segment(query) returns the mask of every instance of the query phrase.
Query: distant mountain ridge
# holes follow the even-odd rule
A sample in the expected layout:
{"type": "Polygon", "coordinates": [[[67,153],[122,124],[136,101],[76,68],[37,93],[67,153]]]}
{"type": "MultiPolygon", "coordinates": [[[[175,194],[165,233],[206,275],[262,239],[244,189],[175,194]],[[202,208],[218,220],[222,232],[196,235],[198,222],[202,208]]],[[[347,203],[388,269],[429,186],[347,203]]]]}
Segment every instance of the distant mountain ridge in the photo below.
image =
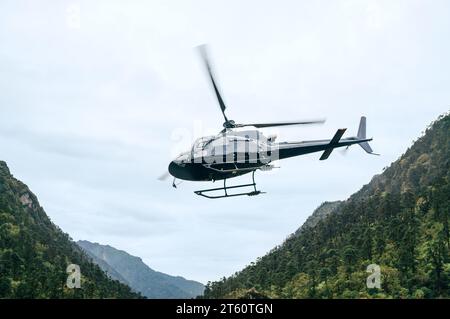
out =
{"type": "Polygon", "coordinates": [[[97,263],[110,277],[128,285],[134,290],[149,298],[193,298],[203,293],[205,287],[201,283],[180,277],[171,276],[154,270],[149,267],[138,257],[133,256],[124,251],[115,248],[108,245],[103,245],[83,240],[76,243],[92,258],[94,263],[97,263]]]}

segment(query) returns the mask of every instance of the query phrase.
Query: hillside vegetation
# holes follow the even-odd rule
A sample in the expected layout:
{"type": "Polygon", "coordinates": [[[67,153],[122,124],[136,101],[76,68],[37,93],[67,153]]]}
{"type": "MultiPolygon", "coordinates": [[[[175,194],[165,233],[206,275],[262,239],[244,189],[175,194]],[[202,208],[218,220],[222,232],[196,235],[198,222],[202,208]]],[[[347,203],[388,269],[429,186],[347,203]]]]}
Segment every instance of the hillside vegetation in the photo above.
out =
{"type": "Polygon", "coordinates": [[[446,298],[450,296],[449,287],[450,269],[449,244],[450,170],[449,166],[450,150],[450,115],[445,115],[436,120],[417,141],[395,162],[385,169],[383,173],[374,177],[371,182],[345,201],[335,204],[323,214],[289,237],[284,243],[231,277],[208,283],[203,297],[212,298],[227,297],[320,298],[446,298]],[[366,287],[366,279],[369,274],[365,271],[370,263],[381,266],[381,289],[366,287]]]}
{"type": "Polygon", "coordinates": [[[137,298],[141,296],[131,291],[129,287],[117,281],[109,279],[105,273],[87,257],[83,252],[68,236],[52,223],[40,205],[35,195],[29,190],[27,186],[12,176],[5,162],[0,161],[0,298],[137,298]],[[66,286],[67,276],[66,269],[69,264],[76,264],[80,266],[81,276],[81,288],[75,288],[71,289],[66,286]]]}

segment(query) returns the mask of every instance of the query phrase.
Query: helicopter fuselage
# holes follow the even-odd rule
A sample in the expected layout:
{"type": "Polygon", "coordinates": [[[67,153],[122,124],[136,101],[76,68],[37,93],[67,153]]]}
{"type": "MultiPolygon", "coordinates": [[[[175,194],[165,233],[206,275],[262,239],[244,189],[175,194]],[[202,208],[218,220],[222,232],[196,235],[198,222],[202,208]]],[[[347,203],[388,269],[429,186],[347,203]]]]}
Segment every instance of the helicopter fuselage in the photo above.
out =
{"type": "Polygon", "coordinates": [[[191,181],[212,181],[232,178],[258,170],[269,170],[273,168],[272,162],[283,159],[315,152],[324,151],[321,160],[327,159],[334,148],[349,146],[353,144],[364,144],[371,140],[362,135],[341,139],[345,129],[338,130],[332,139],[295,142],[287,142],[275,143],[275,136],[267,137],[257,130],[250,130],[240,131],[227,129],[215,136],[202,137],[196,140],[189,151],[182,153],[169,164],[169,173],[176,178],[191,181]]]}
{"type": "Polygon", "coordinates": [[[199,138],[195,141],[190,150],[181,154],[169,164],[169,173],[176,178],[184,180],[195,181],[212,181],[226,179],[242,175],[264,167],[269,167],[269,163],[273,160],[272,151],[273,147],[272,142],[273,137],[267,138],[260,132],[256,130],[239,131],[229,130],[225,130],[218,135],[199,138]]]}

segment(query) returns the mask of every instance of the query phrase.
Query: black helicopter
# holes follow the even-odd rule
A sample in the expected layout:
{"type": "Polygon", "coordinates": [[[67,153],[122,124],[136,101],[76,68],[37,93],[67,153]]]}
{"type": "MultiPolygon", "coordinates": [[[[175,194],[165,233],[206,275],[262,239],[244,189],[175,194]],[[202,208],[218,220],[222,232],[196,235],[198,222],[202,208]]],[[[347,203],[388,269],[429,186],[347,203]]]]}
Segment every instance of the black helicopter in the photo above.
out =
{"type": "MultiPolygon", "coordinates": [[[[205,46],[203,45],[199,49],[224,118],[223,129],[218,135],[202,137],[195,141],[190,149],[182,153],[169,164],[168,173],[174,177],[173,186],[176,187],[175,180],[178,179],[190,181],[209,181],[224,180],[223,187],[214,188],[195,191],[196,194],[207,198],[220,198],[247,195],[252,196],[264,193],[257,190],[254,175],[256,170],[270,170],[274,168],[273,161],[315,152],[323,152],[319,160],[326,160],[335,148],[348,147],[353,144],[358,144],[369,154],[378,155],[373,152],[368,142],[373,138],[366,138],[366,118],[361,116],[357,136],[342,138],[346,128],[338,129],[332,139],[291,142],[275,142],[276,136],[265,136],[257,129],[279,126],[301,125],[323,123],[325,120],[296,121],[290,122],[262,123],[252,123],[240,124],[228,118],[225,113],[226,107],[220,93],[210,65],[205,46]],[[252,182],[248,184],[226,186],[225,180],[252,172],[252,182]],[[251,192],[229,193],[229,189],[251,187],[251,192]],[[218,195],[209,195],[211,193],[224,192],[218,195]]],[[[159,179],[165,179],[168,175],[167,173],[159,179]]]]}

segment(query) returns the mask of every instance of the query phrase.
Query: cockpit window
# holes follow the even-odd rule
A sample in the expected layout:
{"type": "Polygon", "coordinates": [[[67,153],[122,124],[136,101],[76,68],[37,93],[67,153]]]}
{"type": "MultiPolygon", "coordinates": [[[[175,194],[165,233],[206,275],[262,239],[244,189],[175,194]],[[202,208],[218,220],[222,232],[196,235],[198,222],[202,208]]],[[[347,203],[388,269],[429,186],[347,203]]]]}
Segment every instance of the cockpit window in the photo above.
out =
{"type": "Polygon", "coordinates": [[[206,137],[202,137],[196,140],[193,145],[192,150],[195,151],[199,151],[204,149],[210,142],[214,140],[214,138],[213,136],[210,136],[206,137]]]}
{"type": "Polygon", "coordinates": [[[206,156],[207,152],[205,150],[205,148],[213,141],[215,137],[213,136],[209,136],[207,137],[202,137],[198,139],[194,142],[192,147],[190,156],[191,160],[195,160],[197,158],[203,158],[201,157],[206,156]]]}

